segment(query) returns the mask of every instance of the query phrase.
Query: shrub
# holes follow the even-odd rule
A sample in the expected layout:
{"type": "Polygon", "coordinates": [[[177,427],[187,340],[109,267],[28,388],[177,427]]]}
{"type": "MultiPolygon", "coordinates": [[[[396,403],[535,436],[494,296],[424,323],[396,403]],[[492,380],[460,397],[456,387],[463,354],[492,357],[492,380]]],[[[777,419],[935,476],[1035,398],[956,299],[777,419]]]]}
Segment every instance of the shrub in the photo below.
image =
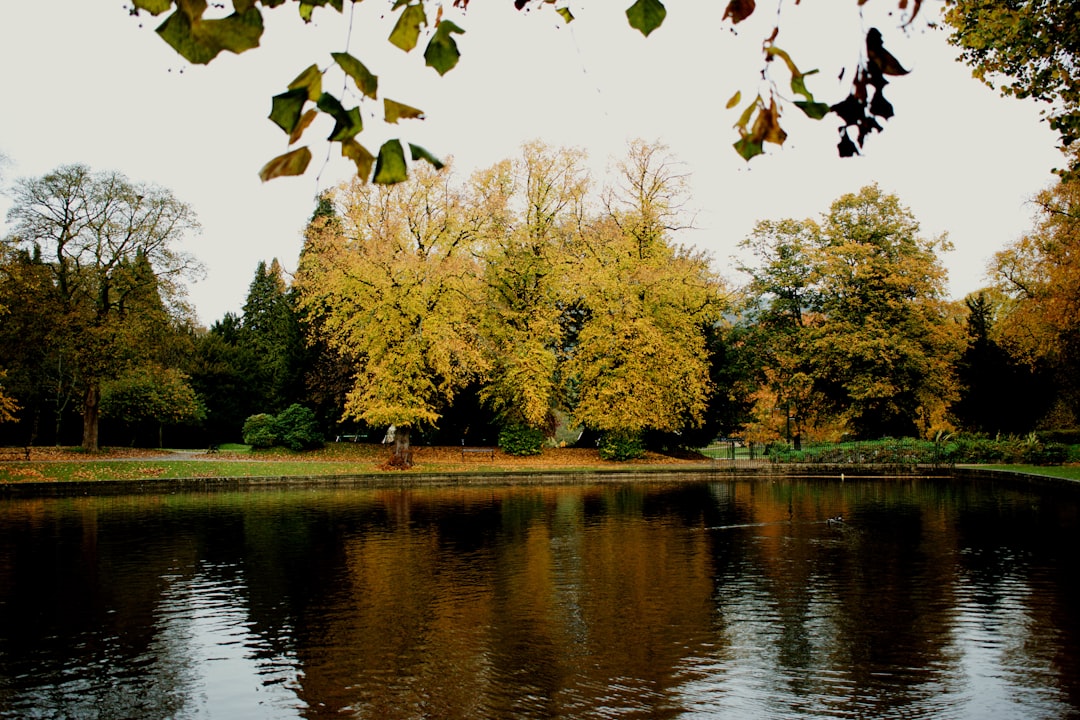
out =
{"type": "Polygon", "coordinates": [[[317,448],[323,445],[324,439],[319,429],[315,415],[312,410],[298,404],[293,404],[275,418],[278,438],[278,443],[294,451],[298,451],[317,448]]]}
{"type": "Polygon", "coordinates": [[[274,416],[266,413],[260,413],[247,418],[242,429],[243,441],[254,448],[269,448],[276,444],[278,440],[277,422],[274,416]]]}
{"type": "Polygon", "coordinates": [[[642,457],[645,453],[645,449],[639,434],[622,432],[612,432],[603,434],[599,444],[599,454],[602,459],[607,460],[625,461],[642,457]]]}
{"type": "Polygon", "coordinates": [[[523,425],[514,424],[504,427],[499,433],[498,444],[501,450],[508,454],[520,456],[528,456],[541,454],[545,436],[541,430],[523,425]]]}

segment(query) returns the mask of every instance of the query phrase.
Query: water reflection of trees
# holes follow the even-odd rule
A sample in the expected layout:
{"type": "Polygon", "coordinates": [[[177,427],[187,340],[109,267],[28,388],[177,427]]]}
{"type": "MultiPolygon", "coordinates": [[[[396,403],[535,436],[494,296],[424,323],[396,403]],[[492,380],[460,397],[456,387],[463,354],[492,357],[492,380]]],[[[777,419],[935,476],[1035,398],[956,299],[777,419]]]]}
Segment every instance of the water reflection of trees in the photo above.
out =
{"type": "Polygon", "coordinates": [[[1079,706],[1076,649],[1079,645],[1075,500],[1002,490],[991,495],[963,482],[907,481],[731,481],[685,484],[242,493],[223,495],[4,502],[0,536],[0,706],[93,709],[100,717],[181,715],[198,703],[208,631],[182,610],[210,586],[230,588],[222,616],[243,646],[233,654],[255,668],[237,693],[273,692],[282,715],[380,717],[673,717],[688,712],[889,716],[903,708],[915,715],[949,711],[948,701],[975,713],[989,702],[1032,703],[1065,715],[1079,706]],[[95,669],[99,677],[47,684],[79,667],[95,669]],[[20,689],[6,681],[34,673],[43,678],[38,686],[20,689]],[[842,513],[842,526],[823,522],[842,513]]]}

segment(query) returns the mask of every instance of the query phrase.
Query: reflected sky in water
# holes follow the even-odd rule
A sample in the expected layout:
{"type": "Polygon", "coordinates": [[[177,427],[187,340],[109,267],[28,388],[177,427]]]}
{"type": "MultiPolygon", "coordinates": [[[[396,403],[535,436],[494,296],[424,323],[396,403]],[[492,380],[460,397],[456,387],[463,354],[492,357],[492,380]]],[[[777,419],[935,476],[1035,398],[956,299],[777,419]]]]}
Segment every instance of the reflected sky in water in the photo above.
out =
{"type": "Polygon", "coordinates": [[[26,718],[1060,718],[1080,715],[1080,581],[1078,492],[981,480],[737,480],[704,476],[693,481],[556,486],[274,490],[109,497],[0,500],[0,718],[26,718]]]}

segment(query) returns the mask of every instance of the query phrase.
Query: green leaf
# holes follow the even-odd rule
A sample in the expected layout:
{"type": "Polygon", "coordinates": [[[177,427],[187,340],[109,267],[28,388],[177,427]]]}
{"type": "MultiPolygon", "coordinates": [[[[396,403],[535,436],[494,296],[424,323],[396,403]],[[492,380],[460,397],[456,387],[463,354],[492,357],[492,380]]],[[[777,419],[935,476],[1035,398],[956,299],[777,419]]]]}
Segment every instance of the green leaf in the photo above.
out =
{"type": "Polygon", "coordinates": [[[177,53],[194,64],[207,64],[223,50],[240,53],[258,46],[263,30],[262,16],[257,8],[253,7],[242,13],[236,13],[220,19],[205,20],[198,16],[191,18],[183,9],[177,9],[158,27],[157,32],[177,53]]]}
{"type": "Polygon", "coordinates": [[[287,86],[289,90],[304,89],[307,91],[307,98],[313,101],[317,101],[322,94],[322,83],[323,73],[319,69],[317,65],[313,64],[307,68],[287,86]]]}
{"type": "Polygon", "coordinates": [[[830,106],[826,103],[806,101],[795,101],[794,105],[799,108],[809,117],[816,120],[824,118],[830,111],[830,106]]]}
{"type": "Polygon", "coordinates": [[[145,10],[155,16],[167,11],[172,7],[172,0],[134,0],[133,5],[136,9],[145,10]]]}
{"type": "Polygon", "coordinates": [[[357,168],[357,176],[365,182],[370,178],[372,167],[375,162],[375,157],[363,146],[353,139],[349,139],[341,142],[342,152],[343,156],[353,161],[357,168]]]}
{"type": "Polygon", "coordinates": [[[663,23],[666,16],[666,9],[660,0],[637,0],[631,7],[626,10],[626,15],[631,26],[641,32],[646,37],[663,23]]]}
{"type": "Polygon", "coordinates": [[[389,99],[384,99],[384,121],[391,124],[396,124],[399,119],[424,119],[424,111],[389,99]]]}
{"type": "Polygon", "coordinates": [[[317,103],[317,107],[322,111],[332,116],[335,120],[335,126],[328,140],[333,141],[340,141],[352,138],[362,130],[362,119],[358,107],[346,110],[336,98],[328,93],[323,93],[317,103]]]}
{"type": "Polygon", "coordinates": [[[562,8],[557,8],[556,12],[564,19],[565,23],[569,24],[571,22],[575,19],[572,13],[569,8],[565,7],[560,7],[562,8]]]}
{"type": "Polygon", "coordinates": [[[464,30],[449,20],[442,20],[439,24],[424,53],[425,60],[427,65],[434,68],[441,76],[456,66],[460,56],[457,46],[452,34],[463,34],[464,30]]]}
{"type": "Polygon", "coordinates": [[[762,143],[753,140],[749,138],[742,138],[733,145],[736,150],[745,160],[749,161],[755,156],[761,154],[763,151],[762,143]]]}
{"type": "Polygon", "coordinates": [[[409,143],[411,158],[414,162],[423,159],[433,166],[436,170],[440,170],[444,168],[445,164],[425,149],[419,146],[409,143]]]}
{"type": "Polygon", "coordinates": [[[310,151],[306,146],[289,152],[275,158],[270,161],[260,170],[259,175],[263,182],[277,177],[301,175],[305,172],[312,156],[310,151]]]}
{"type": "Polygon", "coordinates": [[[287,133],[292,133],[296,128],[301,116],[304,105],[308,99],[307,89],[299,88],[272,97],[272,108],[269,118],[277,124],[287,133]]]}
{"type": "Polygon", "coordinates": [[[373,182],[377,184],[394,184],[405,181],[407,177],[407,170],[403,148],[400,141],[396,139],[386,141],[381,147],[378,155],[373,182]]]}
{"type": "Polygon", "coordinates": [[[302,19],[306,24],[311,22],[314,6],[308,3],[302,1],[299,6],[299,13],[302,19]]]}
{"type": "Polygon", "coordinates": [[[428,20],[421,4],[409,4],[403,10],[389,38],[390,42],[406,52],[411,51],[417,44],[419,37],[421,25],[425,25],[428,20]]]}
{"type": "Polygon", "coordinates": [[[347,53],[330,53],[338,65],[354,82],[359,90],[366,96],[375,99],[377,95],[378,78],[368,70],[364,64],[354,57],[347,53]]]}

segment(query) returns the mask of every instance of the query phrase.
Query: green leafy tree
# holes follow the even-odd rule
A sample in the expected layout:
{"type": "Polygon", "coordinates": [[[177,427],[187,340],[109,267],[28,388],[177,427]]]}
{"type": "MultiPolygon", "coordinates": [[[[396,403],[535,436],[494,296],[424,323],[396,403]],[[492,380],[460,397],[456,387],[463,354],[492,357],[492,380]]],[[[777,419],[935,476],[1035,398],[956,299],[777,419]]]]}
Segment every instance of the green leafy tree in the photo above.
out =
{"type": "Polygon", "coordinates": [[[13,204],[7,216],[15,231],[2,242],[7,251],[22,250],[41,259],[50,272],[50,291],[56,301],[45,306],[55,345],[64,349],[81,405],[83,423],[82,446],[92,451],[98,448],[101,382],[117,376],[155,347],[147,338],[164,337],[171,319],[165,304],[179,314],[184,313],[182,281],[199,270],[197,262],[174,246],[188,233],[198,229],[193,211],[168,191],[155,186],[134,184],[118,173],[94,173],[84,166],[64,166],[42,177],[18,180],[12,193],[13,204]]]}
{"type": "MultiPolygon", "coordinates": [[[[988,0],[948,0],[944,18],[951,31],[950,42],[961,49],[961,58],[973,68],[973,75],[992,87],[999,87],[1003,95],[1043,102],[1043,114],[1050,127],[1059,134],[1062,148],[1067,150],[1080,136],[1080,74],[1076,71],[1080,62],[1080,14],[1075,3],[1068,0],[1015,0],[1007,3],[988,0]]],[[[1080,154],[1072,154],[1070,166],[1073,173],[1079,169],[1080,154]]]]}
{"type": "Polygon", "coordinates": [[[132,433],[133,445],[138,427],[150,423],[156,425],[158,446],[163,447],[163,432],[165,426],[199,422],[205,417],[205,411],[186,375],[177,369],[148,363],[130,369],[118,376],[102,383],[101,409],[103,417],[118,419],[126,425],[132,433]]]}
{"type": "Polygon", "coordinates": [[[317,322],[329,345],[350,361],[355,369],[353,386],[346,399],[345,415],[373,426],[396,426],[394,462],[407,466],[411,431],[418,426],[437,425],[442,410],[465,386],[488,370],[478,334],[479,270],[474,255],[478,224],[466,213],[459,193],[452,188],[446,176],[422,170],[397,186],[376,186],[354,181],[338,191],[341,223],[310,227],[296,282],[303,311],[317,322]]]}
{"type": "Polygon", "coordinates": [[[238,339],[254,362],[254,376],[249,378],[259,396],[260,406],[277,412],[299,399],[303,393],[304,342],[293,295],[289,292],[281,266],[275,257],[268,267],[264,261],[259,263],[243,307],[242,323],[238,339]]]}

